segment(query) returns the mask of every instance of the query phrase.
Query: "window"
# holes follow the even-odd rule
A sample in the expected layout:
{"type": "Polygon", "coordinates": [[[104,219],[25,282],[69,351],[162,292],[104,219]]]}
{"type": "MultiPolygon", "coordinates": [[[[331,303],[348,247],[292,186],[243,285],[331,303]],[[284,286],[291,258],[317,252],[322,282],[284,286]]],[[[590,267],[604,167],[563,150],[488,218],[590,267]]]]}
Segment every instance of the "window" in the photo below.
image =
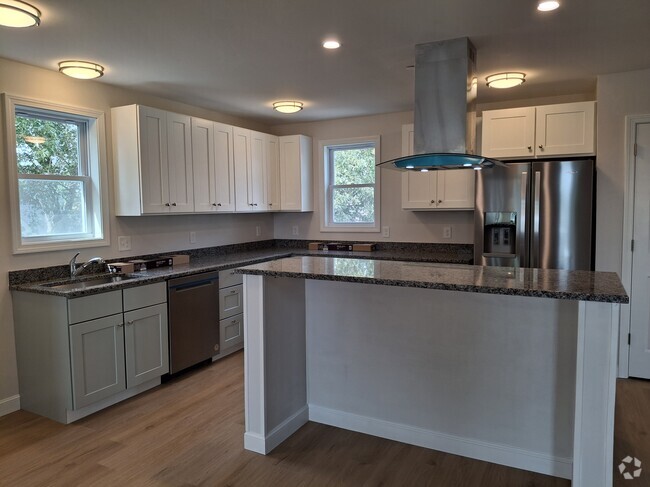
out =
{"type": "Polygon", "coordinates": [[[324,189],[323,207],[321,213],[321,231],[331,231],[378,232],[380,228],[380,213],[379,170],[376,166],[380,159],[379,150],[379,136],[363,138],[321,142],[321,146],[324,189]]]}
{"type": "Polygon", "coordinates": [[[100,135],[103,131],[103,113],[70,108],[4,95],[7,118],[9,171],[12,178],[11,193],[14,253],[108,245],[105,192],[101,191],[100,184],[103,179],[100,161],[103,154],[100,135]]]}

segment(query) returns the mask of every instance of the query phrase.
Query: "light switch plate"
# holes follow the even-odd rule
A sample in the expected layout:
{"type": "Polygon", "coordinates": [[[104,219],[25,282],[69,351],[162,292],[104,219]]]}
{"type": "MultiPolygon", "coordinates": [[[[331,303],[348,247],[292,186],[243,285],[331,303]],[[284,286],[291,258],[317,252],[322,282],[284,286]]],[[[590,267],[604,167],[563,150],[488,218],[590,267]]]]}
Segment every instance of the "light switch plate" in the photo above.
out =
{"type": "Polygon", "coordinates": [[[390,237],[390,227],[388,226],[383,226],[382,229],[382,235],[385,239],[386,238],[390,237]]]}
{"type": "Polygon", "coordinates": [[[191,233],[190,231],[189,237],[190,243],[196,243],[197,241],[196,232],[192,231],[191,233]]]}
{"type": "Polygon", "coordinates": [[[261,236],[261,229],[260,225],[256,225],[255,229],[255,233],[257,237],[261,236]]]}
{"type": "Polygon", "coordinates": [[[292,226],[292,235],[294,236],[298,236],[299,234],[299,227],[297,225],[293,225],[295,226],[292,226]]]}
{"type": "Polygon", "coordinates": [[[131,250],[131,237],[129,236],[118,236],[118,249],[120,252],[127,251],[131,250]]]}
{"type": "Polygon", "coordinates": [[[443,229],[443,234],[442,238],[447,239],[451,239],[452,235],[452,227],[450,226],[444,226],[443,229]]]}

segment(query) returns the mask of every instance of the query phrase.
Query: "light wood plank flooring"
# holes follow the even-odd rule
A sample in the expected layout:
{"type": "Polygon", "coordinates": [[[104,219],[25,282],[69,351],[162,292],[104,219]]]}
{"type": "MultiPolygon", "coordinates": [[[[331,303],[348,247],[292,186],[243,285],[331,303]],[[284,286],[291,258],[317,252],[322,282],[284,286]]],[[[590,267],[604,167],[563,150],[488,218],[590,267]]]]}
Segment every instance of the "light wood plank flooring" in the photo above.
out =
{"type": "MultiPolygon", "coordinates": [[[[317,424],[309,423],[267,457],[243,450],[244,413],[243,408],[243,353],[238,353],[221,361],[191,373],[132,399],[67,426],[21,411],[0,418],[0,486],[363,486],[522,487],[570,486],[568,481],[455,456],[317,424]]],[[[650,485],[650,444],[647,435],[650,430],[650,382],[627,380],[619,381],[616,426],[616,459],[633,454],[647,465],[646,476],[627,482],[619,475],[615,475],[615,485],[635,487],[650,485]]]]}

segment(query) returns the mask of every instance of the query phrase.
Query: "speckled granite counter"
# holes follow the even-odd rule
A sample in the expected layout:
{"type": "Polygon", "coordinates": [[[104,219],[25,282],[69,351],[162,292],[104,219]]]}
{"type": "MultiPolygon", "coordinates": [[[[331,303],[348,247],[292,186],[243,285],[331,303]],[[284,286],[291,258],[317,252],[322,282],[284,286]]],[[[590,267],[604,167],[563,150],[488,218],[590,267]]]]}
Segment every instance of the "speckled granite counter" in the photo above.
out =
{"type": "MultiPolygon", "coordinates": [[[[433,250],[423,244],[419,247],[415,244],[410,244],[403,247],[397,247],[373,252],[313,251],[289,245],[274,246],[249,250],[244,246],[241,250],[235,246],[226,252],[210,252],[211,249],[202,249],[192,252],[190,264],[142,271],[130,274],[129,278],[119,282],[97,285],[77,290],[62,290],[50,287],[55,284],[70,282],[68,266],[61,266],[9,272],[10,290],[31,292],[73,298],[146,284],[203,272],[220,270],[294,256],[310,256],[353,257],[358,260],[393,260],[419,262],[467,263],[471,258],[471,252],[455,252],[451,249],[442,248],[433,250]]],[[[83,275],[75,281],[81,281],[98,277],[98,275],[83,275]]]]}
{"type": "Polygon", "coordinates": [[[628,297],[616,273],[531,269],[426,263],[354,259],[350,258],[331,258],[296,256],[251,265],[238,269],[238,273],[280,277],[289,277],[385,285],[495,294],[616,303],[628,303],[628,297]]]}

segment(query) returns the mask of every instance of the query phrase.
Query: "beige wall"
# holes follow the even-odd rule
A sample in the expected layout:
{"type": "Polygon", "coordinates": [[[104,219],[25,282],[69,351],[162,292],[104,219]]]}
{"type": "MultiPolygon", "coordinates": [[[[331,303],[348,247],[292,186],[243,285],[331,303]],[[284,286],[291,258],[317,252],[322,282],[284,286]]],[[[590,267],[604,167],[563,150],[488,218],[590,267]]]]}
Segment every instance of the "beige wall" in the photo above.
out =
{"type": "MultiPolygon", "coordinates": [[[[81,261],[96,255],[108,258],[125,257],[138,254],[171,251],[193,247],[203,247],[263,239],[273,238],[273,215],[208,215],[110,218],[111,246],[82,250],[81,261]],[[117,251],[117,235],[128,235],[132,237],[132,251],[121,253],[117,251]],[[189,244],[189,231],[197,232],[197,244],[189,244]],[[261,225],[262,237],[255,236],[255,225],[261,225]]],[[[106,112],[108,167],[111,216],[113,205],[112,164],[110,107],[137,103],[268,132],[268,127],[237,118],[111,86],[103,82],[74,80],[55,72],[6,60],[0,58],[0,92],[64,104],[100,110],[106,112]]],[[[1,147],[2,168],[0,172],[0,262],[0,271],[4,277],[0,281],[0,401],[18,394],[15,358],[11,296],[8,290],[7,271],[34,267],[55,265],[67,263],[73,251],[63,251],[18,255],[12,255],[11,247],[9,204],[5,148],[1,147]]],[[[0,123],[0,133],[5,134],[4,119],[0,123]]],[[[0,139],[4,146],[4,134],[0,139]]]]}
{"type": "Polygon", "coordinates": [[[625,129],[625,116],[630,115],[650,114],[650,69],[599,76],[597,90],[597,167],[598,171],[597,204],[596,269],[602,271],[612,271],[621,274],[622,244],[625,181],[627,177],[625,155],[626,138],[625,129]]]}
{"type": "Polygon", "coordinates": [[[381,160],[387,160],[401,156],[401,126],[413,122],[413,112],[400,112],[387,114],[299,124],[280,125],[272,127],[273,134],[284,135],[300,133],[311,136],[313,140],[314,194],[315,200],[313,213],[295,214],[280,214],[275,216],[275,238],[296,238],[292,233],[292,227],[296,224],[299,228],[299,239],[309,239],[379,241],[387,241],[469,243],[473,242],[473,211],[418,212],[401,210],[401,172],[388,169],[381,169],[381,226],[390,226],[390,238],[383,238],[380,233],[336,233],[320,231],[319,189],[321,185],[320,174],[319,141],[328,140],[381,135],[381,160]],[[442,226],[452,225],[452,239],[442,239],[442,226]]]}

